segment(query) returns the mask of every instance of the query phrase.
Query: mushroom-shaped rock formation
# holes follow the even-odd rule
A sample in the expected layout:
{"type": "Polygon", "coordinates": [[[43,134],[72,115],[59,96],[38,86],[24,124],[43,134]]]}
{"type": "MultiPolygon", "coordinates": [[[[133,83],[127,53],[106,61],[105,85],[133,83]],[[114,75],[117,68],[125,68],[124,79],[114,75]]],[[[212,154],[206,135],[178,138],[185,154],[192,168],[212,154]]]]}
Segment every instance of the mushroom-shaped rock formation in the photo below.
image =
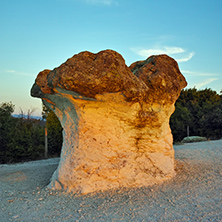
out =
{"type": "Polygon", "coordinates": [[[172,144],[173,140],[169,124],[169,119],[174,110],[174,104],[180,93],[181,89],[186,86],[186,80],[180,72],[177,63],[167,55],[151,56],[147,60],[137,62],[128,67],[120,54],[111,50],[107,50],[94,54],[86,51],[75,55],[57,68],[51,71],[45,70],[39,73],[31,90],[31,96],[41,98],[44,104],[55,112],[63,127],[63,144],[59,166],[52,176],[49,187],[56,189],[62,189],[72,192],[86,193],[120,187],[137,187],[151,185],[162,182],[174,176],[174,152],[172,144]]]}

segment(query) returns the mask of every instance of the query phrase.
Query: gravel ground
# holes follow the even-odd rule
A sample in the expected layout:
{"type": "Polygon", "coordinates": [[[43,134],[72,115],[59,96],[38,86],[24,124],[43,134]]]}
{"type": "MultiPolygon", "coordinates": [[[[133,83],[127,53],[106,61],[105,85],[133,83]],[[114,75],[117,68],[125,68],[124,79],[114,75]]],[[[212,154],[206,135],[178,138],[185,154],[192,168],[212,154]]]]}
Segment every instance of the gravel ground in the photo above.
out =
{"type": "Polygon", "coordinates": [[[50,178],[58,164],[59,158],[38,161],[34,161],[21,164],[0,165],[0,222],[13,221],[76,221],[163,221],[222,221],[222,140],[215,141],[195,143],[174,146],[175,150],[175,154],[177,175],[171,180],[157,186],[138,188],[124,189],[84,195],[76,194],[72,195],[61,192],[48,190],[44,187],[49,183],[50,178]]]}

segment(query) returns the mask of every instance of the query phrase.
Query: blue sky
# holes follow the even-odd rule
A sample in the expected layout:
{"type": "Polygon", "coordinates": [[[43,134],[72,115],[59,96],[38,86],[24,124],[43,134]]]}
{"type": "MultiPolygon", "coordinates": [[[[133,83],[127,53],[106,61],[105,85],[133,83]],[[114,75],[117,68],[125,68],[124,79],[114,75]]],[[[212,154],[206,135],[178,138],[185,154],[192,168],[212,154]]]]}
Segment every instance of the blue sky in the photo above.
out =
{"type": "Polygon", "coordinates": [[[130,0],[0,0],[0,103],[12,101],[16,108],[15,112],[19,114],[20,108],[26,113],[28,109],[36,109],[34,115],[41,115],[41,100],[30,96],[30,89],[38,73],[45,69],[53,69],[77,53],[87,50],[95,53],[105,49],[112,49],[122,54],[128,65],[136,61],[145,59],[152,54],[167,54],[177,60],[181,71],[188,81],[188,87],[195,87],[199,89],[211,88],[219,93],[222,87],[222,0],[142,0],[138,1],[130,0]]]}

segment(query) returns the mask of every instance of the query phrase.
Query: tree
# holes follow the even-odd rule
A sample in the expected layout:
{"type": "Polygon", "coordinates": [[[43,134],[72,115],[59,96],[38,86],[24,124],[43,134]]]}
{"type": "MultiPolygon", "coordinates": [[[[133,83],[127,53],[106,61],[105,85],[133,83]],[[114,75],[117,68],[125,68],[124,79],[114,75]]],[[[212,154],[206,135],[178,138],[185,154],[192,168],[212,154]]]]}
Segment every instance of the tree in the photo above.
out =
{"type": "Polygon", "coordinates": [[[43,103],[42,106],[42,117],[45,121],[46,120],[48,115],[50,111],[49,107],[48,109],[43,103]]]}
{"type": "Polygon", "coordinates": [[[16,118],[14,123],[13,138],[12,136],[11,141],[8,145],[8,150],[7,155],[8,161],[13,162],[32,160],[39,159],[43,157],[44,149],[44,129],[42,125],[41,127],[40,120],[37,120],[29,118],[16,118]]]}
{"type": "Polygon", "coordinates": [[[213,104],[209,104],[206,109],[207,109],[207,112],[204,112],[204,113],[200,120],[201,130],[201,135],[203,135],[207,137],[208,138],[214,139],[218,139],[222,138],[222,98],[221,101],[218,102],[213,104]]]}
{"type": "Polygon", "coordinates": [[[59,156],[61,151],[63,139],[62,132],[62,127],[60,123],[60,122],[57,117],[54,113],[53,111],[49,111],[46,119],[46,123],[48,134],[48,151],[50,155],[54,155],[59,156]]]}
{"type": "Polygon", "coordinates": [[[170,124],[174,139],[174,141],[181,141],[185,136],[186,138],[187,132],[187,126],[190,126],[192,122],[192,116],[190,112],[187,107],[182,106],[180,102],[179,101],[176,105],[176,107],[175,111],[171,117],[170,120],[170,124]]]}
{"type": "Polygon", "coordinates": [[[25,116],[21,109],[20,118],[15,118],[11,115],[14,110],[14,105],[11,103],[5,103],[7,102],[1,104],[0,109],[0,163],[7,163],[24,161],[38,159],[43,157],[44,151],[44,128],[42,123],[40,120],[36,120],[31,118],[31,110],[28,111],[28,118],[24,118],[25,116]]]}
{"type": "Polygon", "coordinates": [[[175,104],[175,111],[170,120],[170,123],[175,142],[176,141],[179,141],[186,136],[186,127],[189,126],[190,130],[190,135],[198,136],[204,136],[210,139],[220,139],[222,136],[222,104],[221,106],[222,100],[222,96],[217,94],[217,92],[210,89],[200,90],[195,89],[197,88],[188,89],[182,90],[180,96],[175,104]]]}

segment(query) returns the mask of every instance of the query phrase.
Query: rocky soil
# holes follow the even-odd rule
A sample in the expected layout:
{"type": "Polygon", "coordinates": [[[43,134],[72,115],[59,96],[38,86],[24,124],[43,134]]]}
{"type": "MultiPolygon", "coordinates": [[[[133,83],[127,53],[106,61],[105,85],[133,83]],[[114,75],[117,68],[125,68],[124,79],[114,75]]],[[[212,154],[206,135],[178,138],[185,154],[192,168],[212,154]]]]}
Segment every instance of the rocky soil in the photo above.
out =
{"type": "Polygon", "coordinates": [[[175,150],[176,168],[177,176],[161,185],[148,187],[114,190],[101,193],[93,193],[86,195],[75,194],[71,195],[63,192],[59,192],[45,189],[49,182],[50,178],[58,164],[60,158],[29,162],[21,164],[0,165],[0,221],[4,222],[9,221],[105,221],[222,221],[222,140],[215,141],[194,143],[174,146],[175,150]]]}

